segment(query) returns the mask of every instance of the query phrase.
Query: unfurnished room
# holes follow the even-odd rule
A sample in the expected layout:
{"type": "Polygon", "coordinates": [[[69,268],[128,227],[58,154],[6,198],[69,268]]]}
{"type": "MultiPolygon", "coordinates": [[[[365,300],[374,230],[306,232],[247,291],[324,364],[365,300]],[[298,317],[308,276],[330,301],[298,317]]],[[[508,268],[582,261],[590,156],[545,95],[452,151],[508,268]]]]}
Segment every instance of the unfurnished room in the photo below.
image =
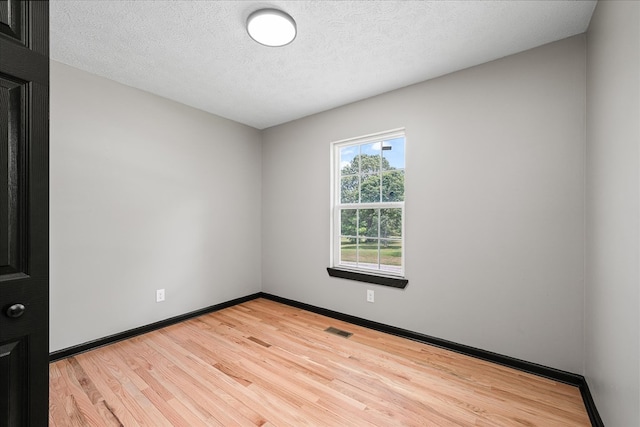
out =
{"type": "Polygon", "coordinates": [[[0,0],[0,427],[85,426],[583,426],[640,427],[640,2],[620,0],[229,1],[145,0],[28,1],[0,0]]]}

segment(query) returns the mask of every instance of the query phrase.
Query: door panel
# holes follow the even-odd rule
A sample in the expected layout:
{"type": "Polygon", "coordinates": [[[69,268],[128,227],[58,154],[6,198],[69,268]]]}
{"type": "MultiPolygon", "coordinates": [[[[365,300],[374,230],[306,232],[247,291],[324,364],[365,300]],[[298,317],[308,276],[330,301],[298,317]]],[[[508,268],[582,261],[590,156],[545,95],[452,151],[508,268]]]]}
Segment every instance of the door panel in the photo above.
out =
{"type": "Polygon", "coordinates": [[[48,159],[49,153],[48,132],[48,97],[49,71],[48,48],[48,2],[0,1],[0,427],[46,426],[48,419],[48,311],[49,307],[48,222],[48,159]]]}
{"type": "Polygon", "coordinates": [[[27,243],[26,239],[28,220],[25,216],[26,212],[26,149],[24,114],[26,107],[25,103],[27,86],[25,82],[14,82],[0,74],[0,160],[0,208],[0,263],[0,278],[9,274],[24,273],[27,255],[27,243]]]}
{"type": "Polygon", "coordinates": [[[6,390],[2,392],[12,392],[11,399],[4,399],[0,400],[0,425],[5,426],[14,426],[25,425],[24,413],[20,408],[25,405],[26,393],[27,395],[26,384],[21,381],[27,373],[26,358],[26,343],[24,339],[17,340],[8,342],[0,346],[0,382],[6,390]]]}
{"type": "Polygon", "coordinates": [[[2,33],[9,38],[23,45],[26,45],[25,34],[24,30],[26,18],[26,8],[24,8],[21,1],[17,0],[0,1],[0,33],[2,33]]]}

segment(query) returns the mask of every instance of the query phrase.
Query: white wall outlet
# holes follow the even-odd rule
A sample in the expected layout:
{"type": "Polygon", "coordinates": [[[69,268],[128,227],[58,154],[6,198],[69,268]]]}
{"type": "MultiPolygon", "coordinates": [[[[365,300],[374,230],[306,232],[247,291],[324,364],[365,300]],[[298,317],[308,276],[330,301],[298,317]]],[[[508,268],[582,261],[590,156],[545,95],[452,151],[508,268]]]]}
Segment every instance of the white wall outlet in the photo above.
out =
{"type": "Polygon", "coordinates": [[[165,289],[160,289],[156,290],[156,302],[161,302],[165,301],[165,289]]]}
{"type": "Polygon", "coordinates": [[[367,302],[374,303],[374,290],[367,290],[367,302]]]}

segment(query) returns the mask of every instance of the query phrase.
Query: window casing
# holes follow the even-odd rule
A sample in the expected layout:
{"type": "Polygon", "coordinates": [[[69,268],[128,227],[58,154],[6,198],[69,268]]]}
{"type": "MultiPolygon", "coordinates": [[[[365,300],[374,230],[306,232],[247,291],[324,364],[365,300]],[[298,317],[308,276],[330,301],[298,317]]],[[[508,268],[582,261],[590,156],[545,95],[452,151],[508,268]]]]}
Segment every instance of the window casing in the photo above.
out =
{"type": "Polygon", "coordinates": [[[404,277],[404,272],[405,140],[404,129],[386,132],[332,143],[333,158],[332,231],[332,267],[376,275],[404,277]]]}

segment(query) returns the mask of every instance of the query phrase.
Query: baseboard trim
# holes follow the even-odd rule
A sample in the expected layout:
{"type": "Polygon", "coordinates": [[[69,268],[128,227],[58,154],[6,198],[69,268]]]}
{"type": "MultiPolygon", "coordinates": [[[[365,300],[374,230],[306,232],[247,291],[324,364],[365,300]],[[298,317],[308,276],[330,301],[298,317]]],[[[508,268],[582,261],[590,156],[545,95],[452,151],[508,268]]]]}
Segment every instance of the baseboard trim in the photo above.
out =
{"type": "Polygon", "coordinates": [[[583,376],[583,382],[579,387],[587,413],[589,417],[593,427],[604,427],[604,424],[600,416],[588,386],[587,380],[583,376]]]}
{"type": "Polygon", "coordinates": [[[593,427],[604,427],[590,392],[584,376],[530,362],[442,339],[372,321],[362,318],[307,304],[262,292],[260,297],[353,324],[382,332],[449,350],[483,360],[498,364],[574,386],[579,388],[588,415],[593,427]]]}
{"type": "Polygon", "coordinates": [[[263,298],[371,329],[445,349],[547,378],[574,386],[579,388],[588,415],[593,427],[605,427],[598,412],[586,380],[583,376],[473,347],[388,325],[304,303],[263,292],[259,292],[247,296],[238,298],[150,324],[53,352],[49,353],[49,360],[52,362],[82,353],[193,318],[259,298],[263,298]]]}
{"type": "Polygon", "coordinates": [[[257,293],[238,298],[173,317],[146,325],[77,345],[49,353],[49,361],[52,362],[69,357],[104,346],[127,339],[171,325],[196,317],[249,301],[261,297],[263,293],[257,293]]]}

